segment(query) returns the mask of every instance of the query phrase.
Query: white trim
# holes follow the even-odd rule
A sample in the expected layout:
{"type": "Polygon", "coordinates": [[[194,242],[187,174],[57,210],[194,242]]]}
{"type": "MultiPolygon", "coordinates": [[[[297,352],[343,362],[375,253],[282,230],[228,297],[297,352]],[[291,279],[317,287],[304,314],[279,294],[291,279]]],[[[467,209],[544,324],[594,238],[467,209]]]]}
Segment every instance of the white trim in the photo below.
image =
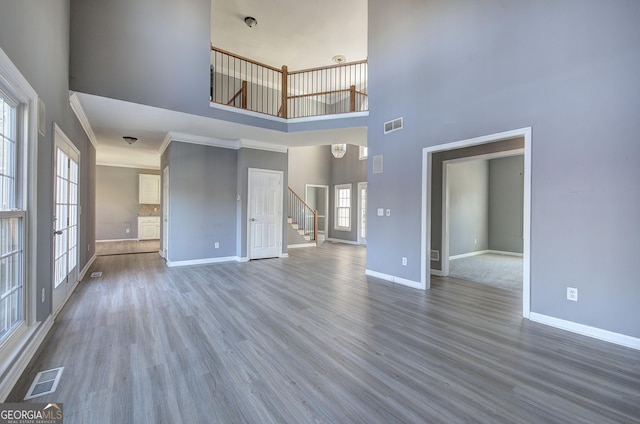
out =
{"type": "Polygon", "coordinates": [[[341,239],[331,238],[326,238],[326,241],[337,243],[340,243],[354,245],[359,245],[358,242],[354,241],[341,239]]]}
{"type": "Polygon", "coordinates": [[[640,338],[630,336],[574,322],[553,317],[533,312],[531,312],[529,319],[535,322],[547,325],[574,333],[612,343],[638,350],[640,350],[640,338]]]}
{"type": "Polygon", "coordinates": [[[440,270],[435,269],[431,269],[430,272],[431,275],[440,277],[444,276],[443,272],[440,270]]]}
{"type": "Polygon", "coordinates": [[[511,256],[523,258],[524,257],[523,253],[510,252],[506,251],[493,250],[489,249],[491,250],[487,250],[486,253],[493,254],[508,256],[511,256]]]}
{"type": "Polygon", "coordinates": [[[349,112],[336,114],[294,118],[287,119],[267,114],[240,108],[229,106],[214,102],[210,102],[210,108],[231,112],[253,117],[286,124],[293,124],[328,120],[335,119],[355,118],[362,117],[369,117],[369,111],[349,112]]]}
{"type": "Polygon", "coordinates": [[[79,281],[82,281],[86,275],[89,270],[91,266],[95,261],[97,257],[95,254],[89,259],[89,260],[85,266],[82,270],[79,275],[79,281]]]}
{"type": "Polygon", "coordinates": [[[490,253],[490,251],[488,250],[482,250],[478,251],[470,252],[466,253],[457,255],[449,256],[448,259],[451,260],[459,259],[469,257],[478,256],[483,254],[490,253]]]}
{"type": "Polygon", "coordinates": [[[524,138],[524,167],[523,244],[523,317],[528,319],[531,311],[530,274],[531,274],[530,261],[531,217],[531,155],[532,131],[531,127],[527,127],[509,131],[424,148],[422,158],[422,196],[421,249],[421,280],[423,288],[430,288],[430,272],[431,262],[427,253],[431,251],[431,193],[429,173],[432,167],[432,153],[449,150],[522,137],[524,138]]]}
{"type": "Polygon", "coordinates": [[[129,238],[127,239],[106,239],[96,240],[96,243],[108,242],[112,242],[131,241],[141,241],[137,238],[129,238]]]}
{"type": "Polygon", "coordinates": [[[361,191],[363,187],[366,193],[365,200],[366,201],[368,200],[368,184],[365,180],[365,182],[358,182],[357,185],[356,198],[357,196],[357,207],[356,214],[357,226],[356,224],[357,240],[358,244],[365,245],[367,244],[368,222],[367,216],[365,216],[365,236],[364,238],[361,237],[362,229],[362,225],[361,217],[363,207],[365,210],[365,215],[367,211],[367,204],[365,203],[363,206],[361,195],[361,191]]]}
{"type": "Polygon", "coordinates": [[[19,101],[27,104],[27,111],[19,118],[25,120],[28,128],[24,128],[27,137],[24,141],[22,160],[24,208],[26,212],[25,250],[24,263],[24,312],[23,319],[28,326],[35,325],[38,294],[36,293],[38,277],[37,244],[38,240],[37,217],[37,185],[38,177],[37,173],[38,151],[38,107],[39,99],[37,93],[4,51],[0,47],[0,81],[19,101]]]}
{"type": "Polygon", "coordinates": [[[227,262],[232,262],[236,261],[238,262],[242,262],[242,259],[236,256],[231,256],[227,257],[210,258],[191,260],[175,261],[171,261],[167,260],[166,263],[168,267],[176,267],[187,266],[200,265],[220,263],[227,262]]]}
{"type": "Polygon", "coordinates": [[[94,132],[83,108],[76,92],[70,91],[70,105],[72,109],[79,121],[91,143],[97,150],[98,147],[98,142],[94,132]]]}
{"type": "Polygon", "coordinates": [[[316,243],[302,243],[298,244],[290,244],[288,245],[288,249],[300,248],[313,247],[317,247],[316,243]]]}
{"type": "MultiPolygon", "coordinates": [[[[251,257],[252,248],[251,250],[251,230],[252,224],[251,217],[252,187],[252,180],[253,174],[259,172],[264,173],[275,174],[279,176],[280,198],[281,196],[278,213],[279,215],[277,230],[278,236],[278,243],[279,251],[276,257],[282,257],[283,253],[284,231],[283,217],[284,213],[284,189],[284,172],[279,170],[256,168],[249,167],[247,171],[247,187],[246,218],[246,250],[249,260],[255,259],[251,257]]],[[[263,259],[262,258],[254,258],[256,259],[263,259]]]]}
{"type": "Polygon", "coordinates": [[[278,257],[283,258],[289,258],[289,254],[287,253],[283,253],[278,257]]]}
{"type": "Polygon", "coordinates": [[[334,223],[333,230],[338,231],[350,232],[352,228],[353,215],[354,192],[353,187],[353,183],[346,183],[342,184],[338,184],[334,185],[334,202],[333,200],[334,205],[333,216],[334,216],[333,223],[334,223]],[[349,227],[343,227],[338,225],[338,191],[342,190],[349,188],[349,227]]]}
{"type": "Polygon", "coordinates": [[[161,168],[158,166],[150,166],[135,164],[125,164],[112,162],[100,161],[96,161],[96,165],[99,166],[117,167],[122,168],[143,169],[154,170],[158,170],[161,168]]]}
{"type": "Polygon", "coordinates": [[[422,289],[422,282],[417,282],[399,277],[378,272],[367,269],[365,272],[366,275],[395,283],[416,289],[422,289]]]}
{"type": "Polygon", "coordinates": [[[289,148],[284,145],[263,142],[252,140],[239,139],[233,140],[221,139],[175,132],[168,132],[163,141],[158,152],[161,156],[173,141],[201,145],[237,150],[244,148],[282,153],[287,153],[289,148]]]}
{"type": "Polygon", "coordinates": [[[0,381],[0,402],[4,402],[14,386],[16,384],[52,327],[54,322],[52,314],[44,322],[25,331],[20,338],[23,342],[13,347],[7,355],[3,354],[3,363],[1,369],[6,371],[0,381]]]}

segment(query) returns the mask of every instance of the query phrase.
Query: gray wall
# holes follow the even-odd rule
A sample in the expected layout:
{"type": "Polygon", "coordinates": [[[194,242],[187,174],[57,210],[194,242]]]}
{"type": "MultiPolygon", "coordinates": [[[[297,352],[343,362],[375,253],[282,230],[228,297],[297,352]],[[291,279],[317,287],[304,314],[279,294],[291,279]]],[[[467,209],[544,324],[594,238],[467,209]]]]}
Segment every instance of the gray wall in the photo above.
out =
{"type": "Polygon", "coordinates": [[[170,145],[169,165],[170,209],[169,260],[173,262],[235,256],[236,252],[236,175],[237,158],[235,150],[178,142],[173,141],[170,145]],[[214,246],[215,242],[220,243],[217,250],[214,246]]]}
{"type": "Polygon", "coordinates": [[[489,220],[488,224],[489,236],[489,249],[506,252],[523,253],[523,217],[524,173],[524,159],[522,155],[489,160],[489,220]]]}
{"type": "Polygon", "coordinates": [[[96,166],[96,173],[96,240],[138,239],[138,229],[137,216],[139,208],[139,174],[147,174],[160,175],[159,170],[140,169],[106,166],[96,166]],[[129,228],[129,234],[125,230],[129,228]]]}
{"type": "Polygon", "coordinates": [[[565,0],[557,2],[400,0],[396,2],[369,2],[369,156],[384,154],[384,174],[369,174],[369,209],[388,204],[399,205],[393,217],[370,220],[367,261],[369,269],[415,281],[420,281],[421,188],[422,148],[525,127],[532,127],[531,306],[533,312],[640,338],[640,323],[634,319],[640,299],[640,289],[634,264],[640,245],[640,194],[638,190],[640,145],[636,142],[640,127],[637,112],[640,108],[640,51],[640,3],[634,0],[565,0]],[[385,121],[403,115],[405,129],[383,136],[381,129],[385,121]],[[578,287],[581,299],[576,303],[566,301],[566,286],[578,287]],[[401,256],[409,257],[408,267],[401,267],[401,256]]]}
{"type": "Polygon", "coordinates": [[[0,46],[36,91],[45,105],[45,136],[38,136],[37,189],[37,246],[30,246],[37,254],[36,294],[45,289],[45,302],[37,302],[37,320],[44,321],[51,312],[52,262],[53,243],[52,239],[53,193],[53,122],[57,123],[80,151],[80,204],[82,212],[80,219],[80,255],[79,266],[81,271],[94,254],[95,208],[94,186],[95,182],[95,151],[72,111],[69,105],[68,65],[69,61],[69,0],[34,1],[14,1],[2,0],[0,4],[0,46]]]}
{"type": "MultiPolygon", "coordinates": [[[[347,151],[344,157],[339,159],[334,158],[330,151],[330,146],[325,146],[330,155],[331,165],[331,184],[329,190],[329,210],[328,237],[334,239],[353,242],[357,242],[357,209],[358,205],[357,198],[358,182],[367,182],[367,160],[359,160],[359,146],[351,145],[347,145],[347,151]],[[351,184],[351,231],[334,230],[335,186],[342,184],[351,184]]],[[[370,211],[369,216],[372,215],[370,211]]]]}
{"type": "Polygon", "coordinates": [[[487,160],[476,160],[449,164],[448,168],[449,230],[449,255],[453,256],[487,249],[489,245],[489,165],[487,160]]]}
{"type": "Polygon", "coordinates": [[[289,186],[299,195],[304,199],[305,197],[305,188],[306,184],[324,185],[328,186],[331,182],[331,162],[332,156],[327,146],[308,146],[304,147],[293,147],[289,149],[289,161],[288,165],[289,175],[289,186]]]}

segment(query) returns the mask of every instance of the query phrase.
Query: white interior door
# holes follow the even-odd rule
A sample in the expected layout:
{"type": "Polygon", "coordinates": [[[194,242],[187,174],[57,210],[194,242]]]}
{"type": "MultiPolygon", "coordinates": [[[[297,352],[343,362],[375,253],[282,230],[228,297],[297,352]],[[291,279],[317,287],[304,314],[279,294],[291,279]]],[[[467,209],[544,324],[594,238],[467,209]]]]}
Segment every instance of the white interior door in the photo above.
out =
{"type": "Polygon", "coordinates": [[[168,260],[169,230],[169,168],[168,166],[163,169],[162,182],[162,200],[161,198],[162,206],[162,255],[167,262],[168,260]]]}
{"type": "Polygon", "coordinates": [[[55,127],[54,197],[55,201],[54,210],[54,276],[52,296],[53,306],[53,311],[57,312],[68,298],[78,282],[78,265],[79,251],[78,247],[79,235],[79,152],[59,127],[55,127]]]}
{"type": "Polygon", "coordinates": [[[358,243],[365,245],[367,244],[367,182],[358,183],[358,243]]]}
{"type": "Polygon", "coordinates": [[[248,218],[249,222],[248,259],[254,259],[280,257],[282,253],[282,221],[283,199],[283,173],[279,171],[249,169],[248,202],[248,218]]]}

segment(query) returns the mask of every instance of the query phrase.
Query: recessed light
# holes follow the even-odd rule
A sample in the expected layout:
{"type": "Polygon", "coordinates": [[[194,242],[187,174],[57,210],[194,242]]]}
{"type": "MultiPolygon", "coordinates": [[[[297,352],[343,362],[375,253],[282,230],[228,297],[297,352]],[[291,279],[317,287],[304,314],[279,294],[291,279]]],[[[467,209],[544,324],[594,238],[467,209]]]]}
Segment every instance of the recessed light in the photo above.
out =
{"type": "Polygon", "coordinates": [[[131,145],[137,141],[138,139],[136,137],[130,136],[123,136],[123,138],[127,144],[131,145]]]}
{"type": "Polygon", "coordinates": [[[244,20],[245,24],[249,27],[252,28],[252,27],[257,25],[257,20],[254,18],[250,16],[248,16],[244,18],[244,20]]]}
{"type": "Polygon", "coordinates": [[[343,55],[337,55],[333,57],[332,56],[332,61],[338,64],[342,64],[342,63],[346,62],[346,57],[343,55]]]}

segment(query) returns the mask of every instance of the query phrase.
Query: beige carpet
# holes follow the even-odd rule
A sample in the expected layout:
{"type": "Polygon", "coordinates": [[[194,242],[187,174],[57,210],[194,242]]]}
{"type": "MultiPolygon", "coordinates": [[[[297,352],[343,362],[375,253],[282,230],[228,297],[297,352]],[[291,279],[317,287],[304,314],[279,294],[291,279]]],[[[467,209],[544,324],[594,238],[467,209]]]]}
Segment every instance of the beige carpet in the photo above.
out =
{"type": "Polygon", "coordinates": [[[133,240],[129,241],[102,241],[96,242],[96,256],[117,255],[125,254],[148,253],[157,253],[160,248],[160,240],[144,240],[142,241],[133,240]]]}
{"type": "Polygon", "coordinates": [[[470,281],[512,290],[522,290],[523,266],[523,261],[522,257],[512,256],[490,253],[450,260],[449,265],[449,276],[470,281]]]}

